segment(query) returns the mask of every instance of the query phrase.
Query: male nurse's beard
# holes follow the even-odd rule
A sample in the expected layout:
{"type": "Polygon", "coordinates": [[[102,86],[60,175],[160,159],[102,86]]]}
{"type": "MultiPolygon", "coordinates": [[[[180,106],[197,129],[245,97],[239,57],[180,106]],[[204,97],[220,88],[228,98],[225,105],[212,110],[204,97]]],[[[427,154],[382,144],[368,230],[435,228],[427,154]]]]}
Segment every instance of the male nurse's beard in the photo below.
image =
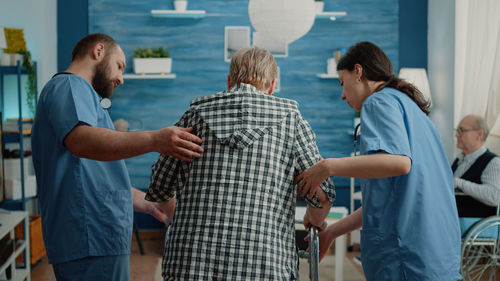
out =
{"type": "Polygon", "coordinates": [[[95,73],[92,83],[95,90],[102,98],[109,98],[111,97],[113,93],[114,87],[112,80],[108,78],[107,73],[108,73],[107,68],[108,70],[108,63],[107,61],[103,61],[96,66],[95,73]]]}

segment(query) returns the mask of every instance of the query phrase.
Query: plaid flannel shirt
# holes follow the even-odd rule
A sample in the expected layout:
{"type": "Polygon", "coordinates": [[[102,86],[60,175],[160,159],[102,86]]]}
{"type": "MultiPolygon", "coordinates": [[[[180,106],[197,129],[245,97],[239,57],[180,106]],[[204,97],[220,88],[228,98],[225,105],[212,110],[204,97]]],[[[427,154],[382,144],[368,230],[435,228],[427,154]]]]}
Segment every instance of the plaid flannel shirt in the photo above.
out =
{"type": "MultiPolygon", "coordinates": [[[[190,164],[162,154],[152,166],[151,184],[145,198],[150,201],[166,201],[176,196],[177,203],[174,217],[163,258],[163,275],[166,280],[291,280],[296,274],[297,257],[295,247],[295,229],[294,220],[296,197],[296,189],[293,185],[294,178],[302,171],[318,162],[320,158],[313,131],[301,115],[295,101],[274,97],[259,91],[250,84],[238,84],[229,91],[199,98],[191,102],[191,106],[176,125],[183,127],[194,127],[194,133],[203,139],[204,154],[190,164]]],[[[334,184],[329,179],[321,185],[332,204],[335,198],[334,184]]],[[[316,197],[307,202],[316,207],[321,207],[316,197]]]]}

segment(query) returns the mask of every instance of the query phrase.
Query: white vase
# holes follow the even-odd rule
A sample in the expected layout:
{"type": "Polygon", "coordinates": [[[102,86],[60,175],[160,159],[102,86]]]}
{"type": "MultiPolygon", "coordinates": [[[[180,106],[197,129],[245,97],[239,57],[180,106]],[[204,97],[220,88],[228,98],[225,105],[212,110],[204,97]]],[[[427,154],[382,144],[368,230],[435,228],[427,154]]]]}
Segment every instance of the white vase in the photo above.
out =
{"type": "Polygon", "coordinates": [[[171,73],[172,59],[170,58],[133,58],[134,71],[136,74],[149,73],[171,73]]]}
{"type": "Polygon", "coordinates": [[[13,53],[11,54],[10,55],[11,61],[11,65],[13,66],[17,66],[17,62],[20,61],[20,65],[21,63],[22,65],[23,55],[17,53],[13,53]]]}
{"type": "Polygon", "coordinates": [[[322,13],[323,11],[324,6],[324,2],[322,1],[315,1],[315,8],[316,14],[322,13]]]}
{"type": "Polygon", "coordinates": [[[0,58],[0,65],[3,66],[10,66],[11,64],[11,57],[10,55],[12,54],[6,53],[2,53],[1,57],[0,58]]]}
{"type": "Polygon", "coordinates": [[[328,59],[327,60],[327,74],[337,74],[337,66],[336,59],[334,58],[330,58],[328,59]]]}
{"type": "Polygon", "coordinates": [[[185,11],[187,8],[187,0],[175,0],[174,3],[175,10],[180,11],[185,11]]]}

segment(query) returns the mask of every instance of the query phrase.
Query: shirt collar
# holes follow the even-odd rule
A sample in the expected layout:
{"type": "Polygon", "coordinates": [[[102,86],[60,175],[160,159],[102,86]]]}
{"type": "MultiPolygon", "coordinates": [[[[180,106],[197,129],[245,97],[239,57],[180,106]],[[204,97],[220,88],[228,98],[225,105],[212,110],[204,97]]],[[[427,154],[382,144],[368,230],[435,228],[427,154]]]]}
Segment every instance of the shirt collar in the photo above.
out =
{"type": "Polygon", "coordinates": [[[238,83],[232,87],[229,92],[243,92],[252,93],[256,93],[267,94],[261,91],[251,84],[243,83],[238,83]]]}
{"type": "Polygon", "coordinates": [[[475,160],[476,159],[481,155],[486,152],[487,148],[483,145],[478,149],[470,154],[464,155],[462,151],[461,156],[462,161],[466,162],[475,160]]]}

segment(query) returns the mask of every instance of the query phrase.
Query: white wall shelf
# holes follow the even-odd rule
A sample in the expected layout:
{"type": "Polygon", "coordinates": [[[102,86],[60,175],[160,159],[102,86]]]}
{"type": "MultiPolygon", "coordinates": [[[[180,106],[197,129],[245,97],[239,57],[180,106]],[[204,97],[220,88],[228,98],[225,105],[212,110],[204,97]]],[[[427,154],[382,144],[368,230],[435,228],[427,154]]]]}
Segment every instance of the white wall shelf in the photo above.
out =
{"type": "Polygon", "coordinates": [[[123,79],[174,79],[176,78],[176,74],[171,73],[159,74],[138,74],[128,73],[123,75],[123,79]]]}
{"type": "Polygon", "coordinates": [[[324,73],[320,73],[322,74],[317,74],[316,76],[322,79],[337,79],[339,78],[337,73],[332,74],[324,73]]]}
{"type": "MultiPolygon", "coordinates": [[[[0,275],[3,274],[9,266],[13,277],[9,280],[19,281],[26,280],[31,280],[30,275],[30,265],[29,258],[27,262],[25,257],[25,268],[18,268],[16,265],[16,259],[23,251],[26,257],[30,257],[29,239],[23,240],[16,239],[13,253],[11,254],[3,264],[0,264],[0,275]]],[[[14,229],[19,223],[23,223],[25,227],[25,237],[29,237],[29,220],[27,211],[10,211],[0,210],[0,221],[2,222],[0,226],[0,239],[10,233],[10,238],[14,239],[14,229]]]]}
{"type": "Polygon", "coordinates": [[[316,16],[317,19],[329,19],[333,21],[339,18],[343,17],[347,15],[347,12],[341,11],[337,12],[325,12],[317,13],[316,16]]]}
{"type": "Polygon", "coordinates": [[[182,11],[174,10],[151,10],[151,15],[152,17],[161,18],[204,18],[206,14],[204,10],[186,10],[182,11]]]}

